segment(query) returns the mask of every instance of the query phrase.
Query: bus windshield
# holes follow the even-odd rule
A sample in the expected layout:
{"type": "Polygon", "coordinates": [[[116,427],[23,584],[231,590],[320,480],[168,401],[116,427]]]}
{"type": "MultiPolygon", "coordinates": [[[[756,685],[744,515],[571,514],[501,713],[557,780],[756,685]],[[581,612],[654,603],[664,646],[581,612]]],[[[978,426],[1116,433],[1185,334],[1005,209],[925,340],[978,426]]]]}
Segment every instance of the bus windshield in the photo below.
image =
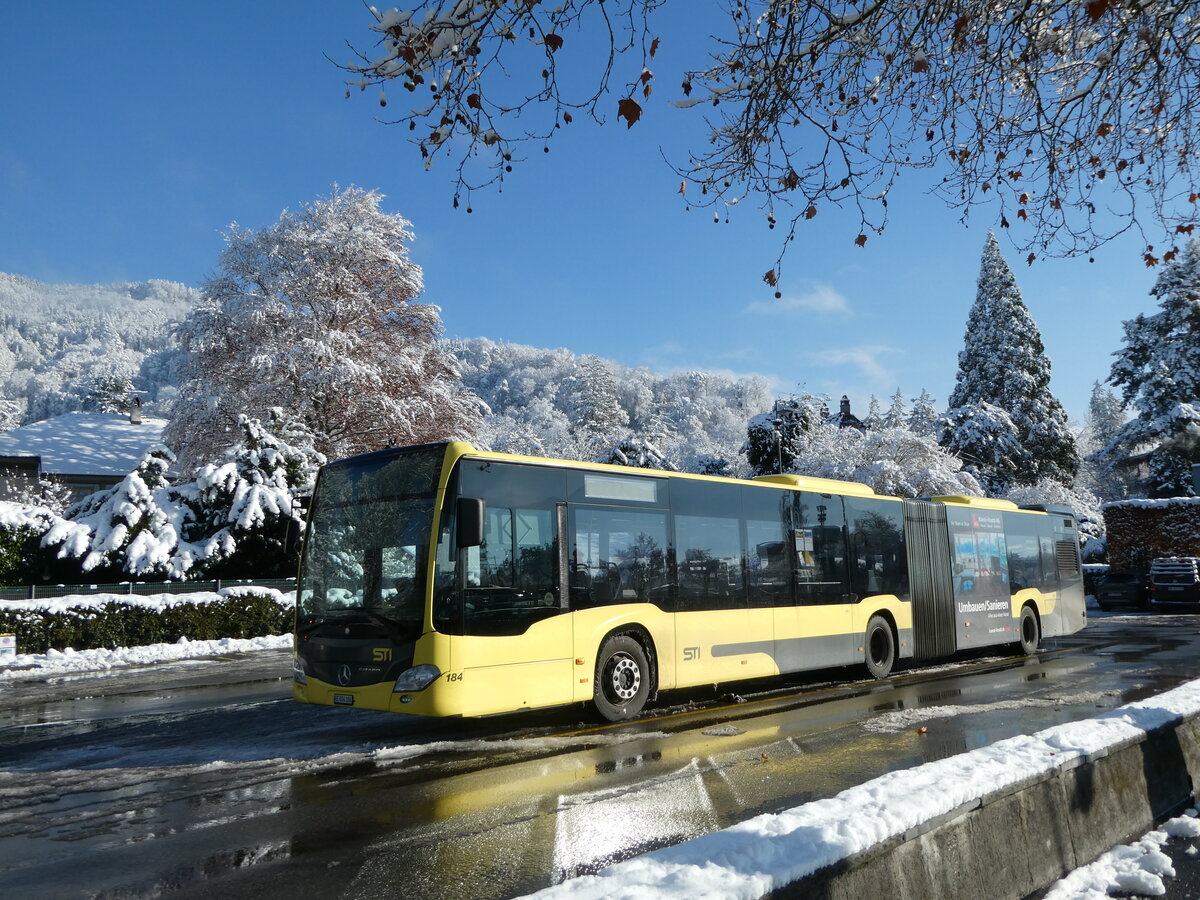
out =
{"type": "Polygon", "coordinates": [[[445,449],[440,445],[377,453],[328,466],[321,473],[314,495],[298,592],[299,626],[317,625],[330,620],[366,620],[408,636],[419,634],[423,617],[427,563],[438,477],[445,449]]]}

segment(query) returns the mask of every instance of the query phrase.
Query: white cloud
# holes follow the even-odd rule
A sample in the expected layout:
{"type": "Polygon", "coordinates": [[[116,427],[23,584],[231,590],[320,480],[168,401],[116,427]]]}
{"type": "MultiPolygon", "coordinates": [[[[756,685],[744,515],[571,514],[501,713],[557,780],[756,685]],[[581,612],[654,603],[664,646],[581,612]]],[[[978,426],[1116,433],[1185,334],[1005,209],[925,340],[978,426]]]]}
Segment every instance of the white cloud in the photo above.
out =
{"type": "Polygon", "coordinates": [[[832,286],[825,284],[817,284],[807,293],[797,296],[785,296],[778,300],[752,302],[744,310],[749,313],[774,315],[807,312],[832,313],[851,315],[852,311],[846,298],[832,286]]]}
{"type": "Polygon", "coordinates": [[[822,365],[831,366],[843,365],[856,367],[862,375],[878,383],[890,383],[893,379],[890,371],[881,362],[881,357],[891,354],[900,353],[899,349],[881,345],[864,345],[860,346],[827,350],[815,355],[815,361],[822,365]]]}

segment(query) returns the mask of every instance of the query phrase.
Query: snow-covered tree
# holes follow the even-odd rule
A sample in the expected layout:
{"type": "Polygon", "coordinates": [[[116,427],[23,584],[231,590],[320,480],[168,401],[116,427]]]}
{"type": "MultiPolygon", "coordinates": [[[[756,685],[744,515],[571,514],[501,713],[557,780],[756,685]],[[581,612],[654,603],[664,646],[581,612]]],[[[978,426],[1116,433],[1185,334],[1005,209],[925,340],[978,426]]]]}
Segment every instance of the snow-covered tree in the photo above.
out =
{"type": "Polygon", "coordinates": [[[1101,500],[1094,493],[1082,488],[1070,488],[1052,479],[1043,479],[1031,486],[1014,486],[1002,496],[1018,505],[1051,504],[1072,506],[1076,514],[1078,533],[1081,545],[1087,546],[1103,539],[1105,532],[1101,500]]]}
{"type": "Polygon", "coordinates": [[[828,420],[827,397],[803,392],[776,401],[772,410],[752,417],[747,428],[747,438],[743,449],[753,475],[763,475],[792,470],[797,454],[801,451],[806,435],[828,420]]]}
{"type": "Polygon", "coordinates": [[[1011,473],[996,472],[999,483],[1033,483],[1046,476],[1068,485],[1072,482],[1080,462],[1064,408],[1049,390],[1051,368],[1038,329],[1023,302],[1013,274],[1001,253],[994,235],[989,231],[983,251],[976,299],[969,313],[954,391],[948,401],[951,410],[970,405],[990,404],[1003,410],[1016,426],[1018,438],[1025,454],[1006,457],[1015,468],[1011,473]]]}
{"type": "Polygon", "coordinates": [[[861,423],[868,429],[872,429],[883,427],[883,416],[878,398],[873,393],[869,397],[867,414],[861,423]]]}
{"type": "Polygon", "coordinates": [[[923,436],[935,436],[940,433],[939,416],[937,409],[928,390],[922,389],[920,395],[912,400],[913,405],[906,419],[905,426],[914,433],[923,436]]]}
{"type": "Polygon", "coordinates": [[[122,413],[128,410],[135,393],[135,388],[131,375],[118,372],[95,374],[88,379],[86,391],[81,406],[85,410],[92,410],[107,413],[122,413]]]}
{"type": "Polygon", "coordinates": [[[1016,481],[1018,472],[1028,470],[1027,452],[1021,445],[1016,425],[1002,408],[985,402],[968,403],[950,410],[941,421],[943,430],[939,441],[940,445],[963,462],[965,470],[974,476],[990,495],[995,496],[1005,493],[1016,481]]]}
{"type": "Polygon", "coordinates": [[[642,437],[631,434],[622,439],[609,453],[598,458],[597,462],[640,468],[656,469],[668,471],[678,471],[677,467],[654,444],[642,437]]]}
{"type": "Polygon", "coordinates": [[[890,428],[903,428],[907,427],[908,414],[905,408],[903,393],[899,387],[892,396],[887,411],[882,415],[879,427],[890,428]]]}
{"type": "Polygon", "coordinates": [[[1090,491],[1104,501],[1124,500],[1135,487],[1135,473],[1124,467],[1113,468],[1109,466],[1103,452],[1112,442],[1125,424],[1126,416],[1123,406],[1112,390],[1095,381],[1084,426],[1077,439],[1082,459],[1076,487],[1090,491]]]}
{"type": "Polygon", "coordinates": [[[203,558],[196,560],[204,578],[239,576],[251,572],[260,577],[285,577],[294,573],[296,559],[289,551],[290,540],[299,536],[304,524],[297,496],[311,490],[317,470],[326,459],[314,449],[314,439],[299,423],[286,421],[282,409],[271,409],[268,423],[242,415],[238,424],[240,440],[226,451],[223,463],[205,465],[197,471],[194,485],[180,490],[194,514],[184,531],[189,543],[203,547],[203,558]]]}
{"type": "Polygon", "coordinates": [[[72,505],[72,492],[57,477],[43,472],[35,479],[9,469],[0,469],[0,480],[4,481],[6,500],[19,504],[48,510],[59,517],[72,505]]]}
{"type": "Polygon", "coordinates": [[[174,501],[167,483],[167,471],[176,459],[166,447],[157,446],[147,452],[134,470],[113,488],[94,494],[67,510],[63,519],[56,521],[42,539],[43,547],[56,548],[57,558],[80,558],[82,572],[117,576],[123,573],[150,578],[181,577],[191,564],[178,558],[181,528],[191,513],[186,507],[174,501]]]}
{"type": "Polygon", "coordinates": [[[408,258],[409,222],[380,208],[381,194],[355,187],[335,188],[330,195],[308,204],[298,212],[284,211],[275,225],[257,231],[231,225],[216,274],[203,285],[203,299],[179,330],[182,343],[189,354],[184,387],[164,439],[180,449],[183,466],[214,460],[243,414],[263,419],[277,405],[311,430],[322,454],[338,457],[386,446],[474,436],[480,424],[479,401],[462,387],[453,355],[437,339],[442,328],[438,307],[416,302],[423,288],[421,269],[408,258]]]}
{"type": "Polygon", "coordinates": [[[1196,218],[1186,199],[1198,186],[1195,145],[1200,59],[1177,48],[1192,46],[1195,12],[1189,3],[986,3],[975,0],[895,0],[885,3],[742,0],[728,4],[729,16],[705,45],[687,47],[688,32],[655,17],[665,5],[687,17],[690,4],[640,0],[581,0],[557,4],[510,0],[422,0],[401,9],[371,9],[362,36],[378,43],[348,63],[348,97],[372,85],[371,102],[389,107],[379,118],[404,125],[425,167],[445,157],[456,177],[455,203],[481,184],[501,182],[520,159],[535,158],[577,116],[631,127],[666,107],[703,109],[711,119],[704,141],[673,166],[685,180],[684,201],[724,209],[749,195],[760,197],[770,223],[785,217],[784,243],[802,223],[850,200],[862,219],[848,238],[862,242],[885,227],[893,183],[905,172],[934,170],[933,189],[956,209],[996,204],[1001,223],[1039,253],[1083,252],[1136,225],[1156,223],[1164,236],[1196,218]],[[664,72],[656,53],[661,39],[697,68],[664,72]],[[389,106],[389,89],[403,100],[389,106]]]}
{"type": "Polygon", "coordinates": [[[595,356],[585,356],[583,362],[577,389],[573,397],[574,409],[572,427],[584,453],[589,455],[600,452],[604,446],[613,442],[629,423],[629,417],[618,401],[616,383],[612,373],[605,361],[595,356]]]}
{"type": "Polygon", "coordinates": [[[1191,240],[1180,257],[1162,271],[1150,293],[1158,300],[1160,311],[1151,315],[1140,315],[1124,323],[1124,346],[1116,354],[1109,380],[1122,390],[1123,404],[1134,409],[1136,416],[1123,426],[1100,453],[1114,467],[1144,463],[1148,470],[1146,487],[1151,497],[1192,496],[1191,465],[1200,461],[1200,241],[1191,240]]]}
{"type": "Polygon", "coordinates": [[[174,342],[173,330],[191,309],[200,295],[184,285],[161,281],[107,285],[54,285],[0,272],[0,384],[1,430],[83,408],[116,407],[121,397],[134,391],[144,400],[144,415],[165,416],[178,380],[177,365],[181,354],[174,342]]]}
{"type": "Polygon", "coordinates": [[[933,439],[917,435],[905,429],[882,428],[863,432],[856,429],[820,424],[804,434],[801,447],[792,462],[790,470],[802,475],[831,478],[867,484],[880,494],[910,498],[935,495],[979,495],[983,489],[958,458],[946,452],[933,439]]]}

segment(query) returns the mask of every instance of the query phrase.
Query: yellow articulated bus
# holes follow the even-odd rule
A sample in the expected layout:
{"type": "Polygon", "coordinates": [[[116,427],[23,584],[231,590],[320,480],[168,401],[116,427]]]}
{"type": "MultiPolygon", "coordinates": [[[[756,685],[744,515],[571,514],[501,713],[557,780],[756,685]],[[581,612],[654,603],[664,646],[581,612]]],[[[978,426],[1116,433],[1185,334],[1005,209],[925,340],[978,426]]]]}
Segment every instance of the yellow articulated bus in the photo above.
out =
{"type": "Polygon", "coordinates": [[[864,665],[874,678],[887,677],[897,659],[932,660],[969,648],[1011,643],[1032,654],[1042,638],[1078,631],[1086,621],[1074,512],[1065,507],[1020,508],[1006,501],[959,496],[908,501],[876,495],[865,485],[791,475],[768,476],[748,481],[482,452],[463,442],[381,450],[324,466],[312,500],[297,597],[293,695],[297,701],[438,716],[479,716],[587,701],[612,722],[635,716],[660,691],[839,666],[864,665]]]}

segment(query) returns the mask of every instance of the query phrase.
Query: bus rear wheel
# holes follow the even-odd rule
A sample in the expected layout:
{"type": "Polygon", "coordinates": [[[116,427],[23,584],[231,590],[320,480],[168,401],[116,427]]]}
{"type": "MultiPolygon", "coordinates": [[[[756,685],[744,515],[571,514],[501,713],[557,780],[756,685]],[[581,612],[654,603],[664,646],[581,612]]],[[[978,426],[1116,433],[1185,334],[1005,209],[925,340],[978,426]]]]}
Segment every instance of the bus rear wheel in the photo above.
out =
{"type": "Polygon", "coordinates": [[[1035,653],[1040,643],[1040,626],[1036,615],[1031,607],[1026,606],[1022,609],[1019,626],[1019,644],[1022,651],[1025,655],[1031,655],[1035,653]]]}
{"type": "Polygon", "coordinates": [[[640,644],[629,635],[620,634],[609,637],[601,647],[597,660],[593,702],[600,715],[610,721],[620,721],[638,716],[650,693],[650,668],[646,653],[640,644]]]}
{"type": "Polygon", "coordinates": [[[867,668],[872,677],[879,679],[886,678],[891,672],[895,659],[895,639],[889,623],[882,616],[873,616],[868,623],[865,634],[865,660],[867,668]]]}

